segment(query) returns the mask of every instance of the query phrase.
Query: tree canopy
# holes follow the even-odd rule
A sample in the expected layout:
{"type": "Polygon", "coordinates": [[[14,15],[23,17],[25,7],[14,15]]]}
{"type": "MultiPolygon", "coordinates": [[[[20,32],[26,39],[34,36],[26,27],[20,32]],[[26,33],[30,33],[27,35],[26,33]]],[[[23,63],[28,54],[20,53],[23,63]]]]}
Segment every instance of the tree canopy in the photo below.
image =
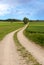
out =
{"type": "Polygon", "coordinates": [[[23,22],[26,24],[29,22],[29,19],[25,17],[24,16],[23,22]]]}

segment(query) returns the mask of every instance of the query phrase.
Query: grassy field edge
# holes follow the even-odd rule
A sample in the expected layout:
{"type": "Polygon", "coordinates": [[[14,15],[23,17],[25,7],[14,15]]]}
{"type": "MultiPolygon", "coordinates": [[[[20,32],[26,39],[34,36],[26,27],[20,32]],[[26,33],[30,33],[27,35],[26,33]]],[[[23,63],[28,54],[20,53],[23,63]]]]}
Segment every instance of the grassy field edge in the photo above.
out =
{"type": "Polygon", "coordinates": [[[24,23],[22,22],[12,22],[14,23],[8,22],[0,22],[0,41],[4,38],[6,34],[7,34],[20,28],[24,26],[24,23]]]}
{"type": "MultiPolygon", "coordinates": [[[[44,48],[44,32],[41,31],[43,29],[42,27],[39,29],[41,32],[38,32],[38,31],[33,31],[34,28],[36,28],[36,26],[37,26],[37,30],[39,25],[39,23],[38,26],[36,24],[34,25],[33,22],[28,25],[31,25],[26,28],[25,31],[23,32],[25,36],[27,37],[27,39],[29,39],[30,41],[34,42],[44,48]],[[30,30],[30,26],[31,26],[31,30],[30,30]],[[35,27],[32,26],[35,26],[35,27]],[[41,28],[42,28],[42,29],[41,28]],[[40,30],[41,29],[41,30],[40,30]]],[[[44,26],[43,26],[44,27],[44,26]]]]}

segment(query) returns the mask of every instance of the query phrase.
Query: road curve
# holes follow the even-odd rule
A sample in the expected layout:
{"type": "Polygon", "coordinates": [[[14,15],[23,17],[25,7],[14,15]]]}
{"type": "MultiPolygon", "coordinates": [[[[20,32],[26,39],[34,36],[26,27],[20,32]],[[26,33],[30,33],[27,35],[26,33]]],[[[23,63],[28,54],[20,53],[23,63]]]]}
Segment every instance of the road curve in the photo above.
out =
{"type": "Polygon", "coordinates": [[[29,41],[24,35],[23,32],[26,28],[28,25],[28,23],[23,29],[22,27],[22,31],[21,29],[17,34],[17,37],[20,43],[25,47],[27,51],[31,53],[33,56],[34,58],[35,56],[35,58],[40,64],[44,65],[44,49],[43,49],[38,45],[37,45],[33,42],[29,41]]]}
{"type": "Polygon", "coordinates": [[[0,43],[0,65],[24,65],[22,63],[24,62],[21,62],[21,59],[16,49],[15,43],[13,39],[13,37],[14,33],[18,31],[19,29],[15,31],[10,33],[7,35],[5,37],[0,43]]]}

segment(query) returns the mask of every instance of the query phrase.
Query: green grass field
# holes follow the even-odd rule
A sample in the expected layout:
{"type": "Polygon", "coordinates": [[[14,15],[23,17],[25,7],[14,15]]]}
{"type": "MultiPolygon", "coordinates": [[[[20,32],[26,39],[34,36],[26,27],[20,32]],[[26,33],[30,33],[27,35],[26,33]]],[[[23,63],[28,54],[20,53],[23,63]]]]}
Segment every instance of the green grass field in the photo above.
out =
{"type": "Polygon", "coordinates": [[[30,22],[28,27],[27,28],[24,32],[24,33],[28,39],[31,39],[29,40],[33,41],[42,46],[44,46],[44,22],[30,22]]]}
{"type": "Polygon", "coordinates": [[[8,22],[0,22],[0,40],[2,40],[4,36],[10,32],[11,32],[23,26],[24,26],[24,24],[19,22],[12,22],[14,23],[8,22]]]}

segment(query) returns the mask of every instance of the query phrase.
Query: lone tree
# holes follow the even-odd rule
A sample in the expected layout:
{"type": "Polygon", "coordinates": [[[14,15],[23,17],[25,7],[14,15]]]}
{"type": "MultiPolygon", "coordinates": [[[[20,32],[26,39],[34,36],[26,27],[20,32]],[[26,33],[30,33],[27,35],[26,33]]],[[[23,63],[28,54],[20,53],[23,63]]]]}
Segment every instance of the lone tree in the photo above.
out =
{"type": "Polygon", "coordinates": [[[27,24],[29,21],[29,19],[25,17],[23,20],[24,24],[27,24]]]}

